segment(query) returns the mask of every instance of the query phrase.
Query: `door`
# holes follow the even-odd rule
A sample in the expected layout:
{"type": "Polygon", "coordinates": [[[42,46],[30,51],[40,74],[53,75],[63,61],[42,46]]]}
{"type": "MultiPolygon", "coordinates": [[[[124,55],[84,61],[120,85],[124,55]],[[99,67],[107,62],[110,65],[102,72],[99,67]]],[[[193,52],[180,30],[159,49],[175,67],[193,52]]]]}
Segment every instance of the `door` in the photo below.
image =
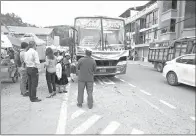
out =
{"type": "Polygon", "coordinates": [[[180,82],[190,85],[195,86],[195,55],[186,55],[188,56],[184,56],[176,60],[177,64],[176,62],[176,68],[177,74],[179,81],[180,82]]]}

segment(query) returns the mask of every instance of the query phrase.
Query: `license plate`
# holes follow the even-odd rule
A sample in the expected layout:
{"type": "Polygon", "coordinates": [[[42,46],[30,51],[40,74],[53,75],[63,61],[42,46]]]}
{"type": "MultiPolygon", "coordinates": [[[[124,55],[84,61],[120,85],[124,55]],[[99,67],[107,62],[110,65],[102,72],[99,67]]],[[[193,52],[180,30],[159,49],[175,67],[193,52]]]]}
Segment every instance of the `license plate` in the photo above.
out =
{"type": "Polygon", "coordinates": [[[106,69],[100,69],[100,72],[104,73],[105,71],[106,73],[106,69]]]}

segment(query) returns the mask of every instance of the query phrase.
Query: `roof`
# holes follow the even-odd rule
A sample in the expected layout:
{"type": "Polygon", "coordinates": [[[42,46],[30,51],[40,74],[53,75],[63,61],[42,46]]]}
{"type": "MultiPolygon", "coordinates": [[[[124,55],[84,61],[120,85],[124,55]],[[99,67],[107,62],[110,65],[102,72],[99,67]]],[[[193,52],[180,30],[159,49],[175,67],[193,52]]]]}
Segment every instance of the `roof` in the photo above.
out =
{"type": "Polygon", "coordinates": [[[11,43],[16,46],[21,46],[21,41],[17,38],[9,36],[7,36],[11,43]]]}
{"type": "Polygon", "coordinates": [[[119,17],[123,17],[124,15],[129,14],[130,10],[141,11],[150,5],[151,5],[157,1],[158,0],[149,0],[149,2],[148,2],[144,5],[142,6],[132,7],[128,9],[119,16],[119,17]]]}
{"type": "Polygon", "coordinates": [[[27,27],[13,26],[8,26],[8,28],[9,28],[11,32],[15,32],[20,34],[33,33],[37,35],[50,35],[52,33],[53,29],[54,28],[43,28],[31,27],[27,27]]]}
{"type": "Polygon", "coordinates": [[[8,28],[4,27],[6,26],[1,26],[1,32],[8,33],[9,32],[8,28]]]}

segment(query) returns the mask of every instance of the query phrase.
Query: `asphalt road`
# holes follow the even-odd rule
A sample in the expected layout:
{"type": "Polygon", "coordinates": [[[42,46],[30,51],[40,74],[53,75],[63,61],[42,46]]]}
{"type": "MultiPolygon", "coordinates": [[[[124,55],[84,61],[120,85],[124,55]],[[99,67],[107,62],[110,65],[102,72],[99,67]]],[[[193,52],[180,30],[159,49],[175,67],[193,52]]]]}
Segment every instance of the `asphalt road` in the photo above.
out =
{"type": "Polygon", "coordinates": [[[86,101],[86,92],[84,96],[85,97],[83,107],[79,109],[76,105],[77,101],[77,79],[74,83],[70,82],[70,86],[68,86],[69,92],[68,94],[58,94],[53,98],[49,99],[45,98],[48,94],[44,75],[40,78],[40,82],[38,90],[38,95],[43,101],[39,103],[33,103],[29,102],[28,98],[19,96],[19,83],[13,84],[8,88],[3,89],[1,93],[1,133],[4,134],[195,134],[195,88],[190,86],[182,85],[175,87],[168,85],[162,74],[157,72],[151,67],[128,63],[127,74],[114,77],[95,77],[94,94],[94,105],[93,109],[88,109],[86,101]]]}

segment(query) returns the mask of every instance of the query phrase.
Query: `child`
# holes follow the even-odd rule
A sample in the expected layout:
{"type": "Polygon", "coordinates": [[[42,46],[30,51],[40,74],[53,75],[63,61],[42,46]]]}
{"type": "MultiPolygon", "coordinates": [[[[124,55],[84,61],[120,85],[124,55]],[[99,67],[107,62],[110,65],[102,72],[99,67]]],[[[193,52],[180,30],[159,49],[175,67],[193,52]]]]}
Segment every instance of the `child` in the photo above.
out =
{"type": "Polygon", "coordinates": [[[66,73],[66,66],[64,62],[63,64],[63,59],[60,57],[57,58],[58,62],[56,66],[56,80],[57,88],[59,89],[59,93],[62,93],[61,89],[60,89],[62,85],[64,88],[63,92],[66,93],[67,93],[66,86],[68,83],[68,79],[66,73]]]}

